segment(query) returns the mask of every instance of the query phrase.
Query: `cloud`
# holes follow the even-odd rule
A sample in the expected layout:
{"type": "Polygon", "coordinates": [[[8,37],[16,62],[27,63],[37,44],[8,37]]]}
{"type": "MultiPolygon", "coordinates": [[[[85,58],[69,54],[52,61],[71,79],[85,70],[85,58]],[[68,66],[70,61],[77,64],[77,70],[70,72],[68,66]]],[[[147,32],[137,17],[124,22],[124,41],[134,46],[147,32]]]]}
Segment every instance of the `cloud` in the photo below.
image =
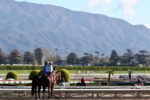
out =
{"type": "Polygon", "coordinates": [[[137,0],[120,0],[122,1],[118,4],[117,9],[118,10],[119,9],[123,9],[123,17],[127,18],[135,15],[137,13],[132,9],[132,5],[133,6],[139,1],[137,0]]]}
{"type": "Polygon", "coordinates": [[[105,3],[108,4],[112,3],[112,0],[90,0],[88,4],[89,7],[94,7],[101,4],[105,3]]]}

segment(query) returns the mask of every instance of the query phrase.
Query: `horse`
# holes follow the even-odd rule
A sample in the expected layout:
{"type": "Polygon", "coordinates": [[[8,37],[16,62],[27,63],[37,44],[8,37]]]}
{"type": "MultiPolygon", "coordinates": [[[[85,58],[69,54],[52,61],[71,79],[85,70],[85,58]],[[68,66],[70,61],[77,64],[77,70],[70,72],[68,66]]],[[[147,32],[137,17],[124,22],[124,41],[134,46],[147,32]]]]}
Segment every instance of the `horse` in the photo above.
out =
{"type": "Polygon", "coordinates": [[[32,80],[32,92],[31,90],[32,95],[31,93],[32,99],[35,91],[35,99],[37,99],[36,91],[38,86],[38,95],[40,99],[40,93],[39,88],[41,88],[41,83],[40,85],[41,77],[43,76],[40,75],[35,76],[32,80]]]}
{"type": "Polygon", "coordinates": [[[77,86],[87,86],[87,83],[77,83],[77,86]]]}
{"type": "MultiPolygon", "coordinates": [[[[38,76],[33,77],[32,82],[32,88],[31,92],[32,94],[31,95],[33,99],[34,93],[35,91],[35,99],[37,99],[36,90],[37,92],[37,86],[38,88],[38,95],[39,99],[41,99],[40,96],[40,92],[41,86],[44,86],[46,88],[47,85],[45,84],[46,82],[45,80],[45,83],[43,79],[47,80],[46,79],[46,77],[43,73],[42,77],[41,75],[36,75],[38,76]],[[43,82],[42,83],[42,81],[43,81],[43,82]]],[[[55,73],[56,67],[53,68],[53,69],[55,73]]]]}
{"type": "Polygon", "coordinates": [[[144,85],[144,83],[142,81],[139,85],[138,87],[138,84],[134,84],[132,88],[130,89],[140,89],[142,85],[143,87],[144,85]]]}
{"type": "Polygon", "coordinates": [[[142,88],[140,87],[145,85],[144,84],[143,82],[140,82],[139,87],[138,84],[134,84],[134,87],[132,88],[138,89],[142,88]]]}
{"type": "MultiPolygon", "coordinates": [[[[53,89],[54,89],[54,85],[56,85],[53,83],[53,78],[50,75],[47,75],[47,82],[46,85],[43,85],[43,100],[45,98],[45,90],[47,85],[48,86],[48,99],[52,98],[52,95],[53,95],[53,89]],[[52,94],[50,95],[50,93],[52,94]]],[[[61,78],[61,71],[57,71],[55,75],[56,77],[55,77],[55,82],[58,78],[60,79],[61,78]]],[[[42,81],[41,82],[44,84],[44,78],[42,77],[42,81]]],[[[40,88],[39,88],[40,89],[40,88]]],[[[39,91],[40,91],[40,90],[39,91]]]]}

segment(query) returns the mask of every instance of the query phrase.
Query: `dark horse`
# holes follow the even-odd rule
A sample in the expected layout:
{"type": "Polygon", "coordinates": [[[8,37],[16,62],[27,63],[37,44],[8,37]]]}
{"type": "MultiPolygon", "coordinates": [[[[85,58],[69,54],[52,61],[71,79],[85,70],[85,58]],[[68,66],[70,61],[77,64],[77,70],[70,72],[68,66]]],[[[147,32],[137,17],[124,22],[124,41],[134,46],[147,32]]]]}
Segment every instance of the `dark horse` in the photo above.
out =
{"type": "Polygon", "coordinates": [[[41,86],[40,82],[42,78],[42,76],[39,75],[35,76],[32,80],[32,94],[31,94],[33,98],[34,93],[35,91],[35,97],[37,100],[36,90],[37,92],[37,86],[38,88],[38,95],[40,99],[40,90],[41,86]]]}
{"type": "Polygon", "coordinates": [[[87,83],[77,83],[77,86],[87,86],[87,83]]]}
{"type": "MultiPolygon", "coordinates": [[[[40,76],[40,75],[36,76],[32,79],[32,94],[31,94],[33,98],[34,93],[35,91],[35,97],[37,100],[36,90],[38,86],[38,95],[40,99],[40,94],[41,86],[43,86],[43,96],[44,94],[43,98],[46,96],[44,95],[46,87],[52,86],[51,87],[47,89],[50,89],[52,87],[51,91],[52,89],[53,91],[54,85],[55,84],[51,84],[54,82],[52,81],[45,77],[47,76],[44,75],[40,76]],[[50,83],[51,85],[49,85],[50,83]]],[[[60,77],[61,73],[61,71],[57,71],[56,73],[54,72],[56,76],[55,79],[56,80],[60,77]]],[[[56,68],[55,66],[54,71],[56,68]]]]}

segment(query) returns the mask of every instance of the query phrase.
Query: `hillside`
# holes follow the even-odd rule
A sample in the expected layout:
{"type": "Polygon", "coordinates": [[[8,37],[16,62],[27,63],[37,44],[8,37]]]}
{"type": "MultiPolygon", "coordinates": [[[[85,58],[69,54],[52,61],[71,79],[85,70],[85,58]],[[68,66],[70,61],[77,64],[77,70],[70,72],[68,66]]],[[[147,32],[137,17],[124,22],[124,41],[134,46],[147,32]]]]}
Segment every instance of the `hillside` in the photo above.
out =
{"type": "Polygon", "coordinates": [[[32,53],[35,48],[39,47],[43,48],[47,47],[53,50],[58,49],[58,54],[64,54],[64,50],[70,50],[71,52],[75,52],[79,55],[82,56],[84,52],[93,53],[94,55],[95,50],[99,50],[100,52],[109,55],[114,48],[119,54],[123,54],[127,48],[133,50],[134,53],[136,53],[140,50],[146,49],[144,50],[150,51],[150,44],[148,44],[150,41],[150,29],[149,29],[142,25],[133,25],[121,19],[112,18],[104,15],[96,14],[92,14],[84,12],[71,11],[71,10],[60,7],[49,5],[36,4],[24,2],[17,2],[13,0],[0,0],[0,46],[4,51],[8,53],[12,49],[17,49],[22,52],[28,51],[32,51],[32,53]]]}

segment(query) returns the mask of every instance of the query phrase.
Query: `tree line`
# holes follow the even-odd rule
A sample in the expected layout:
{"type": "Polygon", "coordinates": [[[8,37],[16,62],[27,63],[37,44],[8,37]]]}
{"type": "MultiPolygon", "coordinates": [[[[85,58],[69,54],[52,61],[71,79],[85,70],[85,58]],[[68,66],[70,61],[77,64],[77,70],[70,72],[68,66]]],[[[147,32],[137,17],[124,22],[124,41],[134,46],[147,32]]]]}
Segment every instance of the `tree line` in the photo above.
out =
{"type": "Polygon", "coordinates": [[[0,64],[29,64],[38,65],[42,65],[42,62],[47,61],[52,61],[59,66],[59,65],[63,64],[63,65],[67,64],[74,65],[74,64],[80,66],[78,65],[86,66],[90,65],[99,66],[139,66],[139,64],[142,66],[147,66],[148,68],[150,61],[150,56],[147,51],[143,50],[142,50],[135,54],[132,53],[132,50],[128,49],[127,50],[123,55],[118,55],[116,51],[117,50],[112,50],[110,58],[104,54],[100,54],[100,52],[99,51],[95,51],[95,55],[87,53],[84,53],[84,56],[80,57],[75,53],[70,53],[66,56],[63,58],[61,55],[57,54],[58,49],[55,49],[56,53],[50,49],[48,48],[43,48],[45,49],[38,48],[34,50],[34,53],[27,51],[23,54],[21,53],[16,49],[11,50],[9,54],[7,56],[4,51],[0,48],[0,64]]]}
{"type": "Polygon", "coordinates": [[[28,51],[23,54],[21,53],[16,49],[11,50],[9,54],[7,56],[1,48],[0,49],[0,64],[12,64],[10,65],[15,64],[31,64],[35,65],[36,64],[41,65],[42,63],[42,61],[43,53],[41,48],[38,48],[34,50],[34,53],[33,53],[29,51],[28,51]]]}

